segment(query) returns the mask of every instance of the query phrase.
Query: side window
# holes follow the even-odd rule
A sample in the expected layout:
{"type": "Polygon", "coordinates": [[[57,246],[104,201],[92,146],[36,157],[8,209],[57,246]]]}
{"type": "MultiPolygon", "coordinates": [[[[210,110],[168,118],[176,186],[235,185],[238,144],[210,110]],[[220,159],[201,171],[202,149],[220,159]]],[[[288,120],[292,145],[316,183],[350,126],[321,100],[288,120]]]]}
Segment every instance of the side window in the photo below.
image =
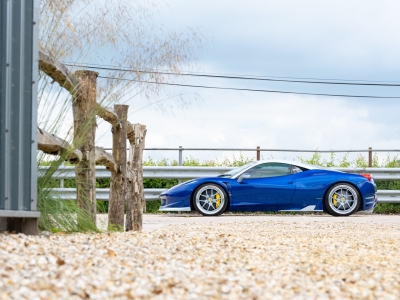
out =
{"type": "Polygon", "coordinates": [[[250,173],[250,178],[265,178],[270,177],[283,176],[291,174],[291,165],[280,163],[265,163],[256,166],[250,169],[245,173],[250,173]]]}
{"type": "Polygon", "coordinates": [[[302,172],[303,172],[303,170],[296,166],[292,166],[291,173],[292,174],[296,174],[302,172]]]}

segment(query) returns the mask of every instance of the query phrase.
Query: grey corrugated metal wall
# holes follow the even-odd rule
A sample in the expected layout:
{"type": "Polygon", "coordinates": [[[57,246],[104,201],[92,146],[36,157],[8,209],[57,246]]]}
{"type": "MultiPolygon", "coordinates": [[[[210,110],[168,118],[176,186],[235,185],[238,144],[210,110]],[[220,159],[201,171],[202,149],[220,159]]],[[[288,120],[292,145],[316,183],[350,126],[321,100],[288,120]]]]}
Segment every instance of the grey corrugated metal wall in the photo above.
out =
{"type": "Polygon", "coordinates": [[[36,163],[37,147],[36,131],[37,127],[37,93],[38,59],[38,0],[0,0],[0,7],[0,129],[0,218],[10,217],[21,218],[36,218],[40,215],[37,211],[37,167],[36,163]]]}

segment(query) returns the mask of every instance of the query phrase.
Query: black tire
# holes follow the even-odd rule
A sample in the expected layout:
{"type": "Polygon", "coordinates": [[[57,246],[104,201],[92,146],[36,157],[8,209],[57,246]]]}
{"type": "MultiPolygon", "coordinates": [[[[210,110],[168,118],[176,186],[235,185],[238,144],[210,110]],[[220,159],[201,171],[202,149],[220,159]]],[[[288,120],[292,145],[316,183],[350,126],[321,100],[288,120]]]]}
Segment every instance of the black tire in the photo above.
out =
{"type": "Polygon", "coordinates": [[[216,184],[211,183],[207,183],[199,186],[195,191],[193,195],[193,205],[198,212],[204,216],[217,216],[222,214],[226,209],[228,202],[228,197],[226,191],[220,186],[216,184]]]}
{"type": "Polygon", "coordinates": [[[358,211],[360,205],[362,201],[360,194],[356,188],[352,185],[347,183],[338,183],[330,187],[325,196],[324,201],[325,207],[328,213],[334,216],[349,216],[358,211]]]}

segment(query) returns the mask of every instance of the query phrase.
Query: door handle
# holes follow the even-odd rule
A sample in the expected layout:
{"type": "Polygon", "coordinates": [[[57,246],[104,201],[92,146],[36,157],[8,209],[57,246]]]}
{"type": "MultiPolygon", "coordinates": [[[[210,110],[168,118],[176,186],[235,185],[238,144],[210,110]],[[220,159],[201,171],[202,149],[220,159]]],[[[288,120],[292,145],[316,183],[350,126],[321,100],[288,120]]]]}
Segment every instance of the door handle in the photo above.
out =
{"type": "Polygon", "coordinates": [[[293,184],[295,182],[293,181],[288,181],[288,184],[293,184]]]}

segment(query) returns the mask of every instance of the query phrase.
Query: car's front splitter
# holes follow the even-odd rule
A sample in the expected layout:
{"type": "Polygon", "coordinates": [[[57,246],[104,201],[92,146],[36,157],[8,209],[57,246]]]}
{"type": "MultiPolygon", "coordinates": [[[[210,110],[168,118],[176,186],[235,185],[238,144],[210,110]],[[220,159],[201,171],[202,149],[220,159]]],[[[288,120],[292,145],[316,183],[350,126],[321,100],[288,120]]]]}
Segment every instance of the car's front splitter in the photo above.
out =
{"type": "Polygon", "coordinates": [[[161,206],[159,209],[159,211],[169,212],[184,211],[191,211],[191,208],[189,207],[166,207],[161,206]]]}

